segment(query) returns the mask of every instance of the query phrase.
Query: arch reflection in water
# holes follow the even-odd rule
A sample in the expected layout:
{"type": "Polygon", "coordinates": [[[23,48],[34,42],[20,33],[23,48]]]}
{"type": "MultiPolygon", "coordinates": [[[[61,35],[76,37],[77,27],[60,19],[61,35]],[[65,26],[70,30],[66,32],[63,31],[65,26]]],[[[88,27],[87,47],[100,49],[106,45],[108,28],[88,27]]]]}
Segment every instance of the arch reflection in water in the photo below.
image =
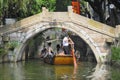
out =
{"type": "Polygon", "coordinates": [[[56,79],[60,79],[65,80],[63,79],[68,80],[72,80],[70,79],[75,78],[75,75],[76,71],[75,73],[76,69],[75,71],[74,66],[69,66],[71,65],[66,66],[68,65],[64,65],[60,66],[62,65],[58,65],[54,67],[56,68],[55,69],[56,79]]]}
{"type": "Polygon", "coordinates": [[[25,76],[24,78],[24,69],[22,63],[7,63],[3,64],[0,64],[0,80],[24,80],[25,76]]]}
{"type": "Polygon", "coordinates": [[[111,80],[110,77],[111,79],[110,74],[110,66],[103,64],[97,64],[95,68],[93,69],[93,73],[89,76],[85,77],[92,80],[111,80]]]}
{"type": "MultiPolygon", "coordinates": [[[[45,64],[42,62],[35,60],[31,61],[30,61],[23,63],[25,62],[19,62],[15,64],[16,63],[10,63],[0,64],[0,80],[110,80],[114,77],[111,78],[111,67],[107,65],[101,64],[97,64],[97,65],[93,63],[83,62],[78,63],[78,68],[76,69],[75,70],[73,65],[51,65],[45,64]]],[[[114,68],[114,72],[119,71],[119,69],[114,68]]],[[[115,76],[119,80],[119,76],[117,76],[119,75],[115,76]]]]}

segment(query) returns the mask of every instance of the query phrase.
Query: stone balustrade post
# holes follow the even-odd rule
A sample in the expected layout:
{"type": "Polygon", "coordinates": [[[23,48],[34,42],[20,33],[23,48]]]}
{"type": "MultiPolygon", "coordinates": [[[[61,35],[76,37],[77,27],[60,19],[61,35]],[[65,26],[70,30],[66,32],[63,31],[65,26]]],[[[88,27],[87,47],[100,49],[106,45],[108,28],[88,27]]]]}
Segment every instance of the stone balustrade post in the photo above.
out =
{"type": "Polygon", "coordinates": [[[120,33],[120,25],[117,25],[115,29],[115,36],[118,37],[119,37],[120,33]]]}
{"type": "Polygon", "coordinates": [[[71,19],[72,17],[73,11],[72,6],[68,6],[68,14],[71,19]]]}
{"type": "Polygon", "coordinates": [[[48,16],[47,15],[48,11],[49,12],[47,8],[46,10],[46,7],[42,7],[42,17],[48,16]]]}

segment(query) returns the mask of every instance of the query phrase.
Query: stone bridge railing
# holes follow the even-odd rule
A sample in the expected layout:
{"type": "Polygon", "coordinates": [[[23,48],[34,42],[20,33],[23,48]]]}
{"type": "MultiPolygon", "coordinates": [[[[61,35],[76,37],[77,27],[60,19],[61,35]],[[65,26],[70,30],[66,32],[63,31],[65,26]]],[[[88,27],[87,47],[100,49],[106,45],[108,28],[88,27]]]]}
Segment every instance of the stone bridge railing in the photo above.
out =
{"type": "Polygon", "coordinates": [[[101,23],[87,18],[79,15],[72,12],[71,7],[69,7],[68,10],[68,12],[50,12],[45,8],[44,7],[42,13],[37,14],[32,16],[19,21],[14,24],[10,25],[7,25],[1,28],[0,29],[0,36],[6,34],[8,34],[12,32],[17,31],[21,29],[23,29],[31,26],[32,25],[36,24],[42,21],[47,21],[51,22],[49,21],[54,22],[54,21],[59,22],[66,22],[71,21],[79,25],[83,25],[82,26],[98,32],[108,35],[112,37],[115,37],[115,28],[111,27],[101,23]]]}

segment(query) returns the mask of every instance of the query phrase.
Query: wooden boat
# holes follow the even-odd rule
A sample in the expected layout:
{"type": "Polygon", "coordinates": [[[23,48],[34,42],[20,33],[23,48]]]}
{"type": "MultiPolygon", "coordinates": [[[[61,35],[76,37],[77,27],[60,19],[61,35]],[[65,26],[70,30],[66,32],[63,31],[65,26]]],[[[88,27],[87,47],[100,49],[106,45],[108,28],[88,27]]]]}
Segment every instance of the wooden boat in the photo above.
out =
{"type": "Polygon", "coordinates": [[[48,56],[45,58],[44,59],[45,64],[46,63],[58,65],[73,65],[74,64],[73,61],[73,56],[71,55],[56,55],[52,57],[48,56]]]}
{"type": "Polygon", "coordinates": [[[46,63],[58,65],[63,65],[61,64],[65,65],[69,65],[72,64],[73,66],[73,63],[75,67],[77,64],[76,63],[76,59],[74,53],[74,45],[73,41],[69,38],[69,40],[71,44],[70,43],[71,47],[71,51],[69,55],[65,55],[64,52],[57,54],[59,55],[54,55],[53,57],[49,55],[46,55],[48,56],[44,58],[44,62],[46,63]],[[71,54],[73,55],[70,55],[71,54]]]}

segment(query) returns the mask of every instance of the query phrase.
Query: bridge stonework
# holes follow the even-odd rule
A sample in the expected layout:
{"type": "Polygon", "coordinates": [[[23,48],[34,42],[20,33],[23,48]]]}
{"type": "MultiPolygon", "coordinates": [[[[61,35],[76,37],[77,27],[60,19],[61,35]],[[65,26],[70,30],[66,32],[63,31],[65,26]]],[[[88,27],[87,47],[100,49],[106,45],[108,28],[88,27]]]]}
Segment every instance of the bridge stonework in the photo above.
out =
{"type": "MultiPolygon", "coordinates": [[[[15,24],[8,26],[13,28],[8,29],[8,27],[4,32],[4,28],[2,31],[0,31],[1,36],[2,36],[6,35],[10,37],[10,40],[17,40],[19,42],[19,46],[15,48],[15,49],[13,53],[14,56],[11,56],[10,61],[17,61],[22,60],[22,55],[24,54],[24,50],[27,43],[29,39],[36,35],[36,34],[41,32],[49,28],[59,27],[60,28],[64,28],[69,30],[75,33],[80,37],[89,45],[93,52],[95,56],[98,63],[103,63],[110,60],[110,56],[111,52],[110,49],[110,45],[107,43],[111,43],[108,41],[111,40],[113,41],[118,33],[115,33],[115,28],[111,27],[101,23],[87,18],[77,14],[73,13],[72,8],[70,5],[68,8],[68,12],[50,12],[45,8],[44,7],[42,13],[40,13],[36,15],[29,17],[17,22],[15,24]]],[[[1,38],[0,39],[2,40],[1,38]]]]}

